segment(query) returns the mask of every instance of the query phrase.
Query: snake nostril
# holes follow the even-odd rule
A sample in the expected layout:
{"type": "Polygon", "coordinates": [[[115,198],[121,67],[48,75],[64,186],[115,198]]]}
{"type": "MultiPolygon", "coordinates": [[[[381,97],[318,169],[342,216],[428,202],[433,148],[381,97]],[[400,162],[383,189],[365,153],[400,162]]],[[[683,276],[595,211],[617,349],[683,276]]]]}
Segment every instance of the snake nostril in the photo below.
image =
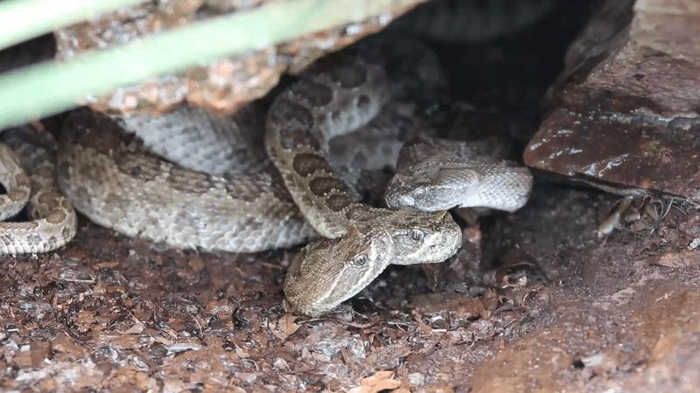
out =
{"type": "Polygon", "coordinates": [[[367,108],[370,104],[371,100],[370,99],[366,94],[362,94],[357,100],[357,106],[359,109],[363,109],[367,108]]]}

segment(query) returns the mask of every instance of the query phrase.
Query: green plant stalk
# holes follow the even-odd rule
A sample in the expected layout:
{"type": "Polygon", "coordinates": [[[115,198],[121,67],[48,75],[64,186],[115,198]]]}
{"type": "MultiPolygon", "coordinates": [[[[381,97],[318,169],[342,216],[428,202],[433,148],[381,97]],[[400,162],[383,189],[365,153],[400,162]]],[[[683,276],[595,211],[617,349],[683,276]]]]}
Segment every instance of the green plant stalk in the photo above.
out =
{"type": "Polygon", "coordinates": [[[283,2],[272,3],[254,10],[210,19],[107,50],[85,53],[70,61],[62,62],[46,62],[0,76],[0,129],[21,124],[70,109],[79,105],[86,95],[104,95],[121,86],[130,85],[161,74],[177,72],[196,66],[204,66],[218,59],[247,51],[266,47],[317,31],[348,23],[360,21],[398,6],[416,2],[409,0],[288,0],[283,2]]]}
{"type": "Polygon", "coordinates": [[[56,29],[80,22],[101,13],[109,12],[122,7],[126,7],[144,2],[146,0],[72,0],[68,1],[60,0],[7,0],[0,3],[0,50],[50,32],[56,29]]]}

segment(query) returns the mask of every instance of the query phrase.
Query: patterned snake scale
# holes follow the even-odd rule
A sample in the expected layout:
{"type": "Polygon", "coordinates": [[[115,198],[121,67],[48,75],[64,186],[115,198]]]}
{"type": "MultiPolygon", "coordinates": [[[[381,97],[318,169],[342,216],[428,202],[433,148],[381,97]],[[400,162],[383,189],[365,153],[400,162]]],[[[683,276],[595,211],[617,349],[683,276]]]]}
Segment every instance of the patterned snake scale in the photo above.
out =
{"type": "Polygon", "coordinates": [[[446,210],[452,207],[478,205],[514,212],[529,198],[530,172],[472,147],[443,149],[445,142],[431,137],[429,122],[421,120],[416,106],[407,97],[434,98],[443,86],[437,72],[423,72],[438,64],[429,54],[416,63],[387,72],[389,61],[381,56],[386,46],[355,47],[323,58],[275,97],[269,109],[255,103],[231,117],[218,117],[198,108],[184,107],[162,116],[117,117],[79,108],[65,119],[56,148],[57,169],[52,168],[52,149],[33,148],[29,155],[26,140],[7,133],[0,148],[1,182],[9,192],[0,201],[6,219],[28,203],[29,223],[2,222],[1,254],[38,253],[57,249],[72,239],[77,229],[74,208],[96,223],[126,235],[148,239],[176,247],[208,251],[253,252],[308,244],[292,262],[285,284],[286,297],[295,312],[318,316],[358,293],[390,264],[440,263],[455,254],[461,245],[461,230],[446,210]],[[389,185],[386,201],[392,209],[374,207],[360,202],[365,174],[388,166],[398,173],[389,185]],[[460,185],[427,189],[422,181],[431,167],[442,172],[435,179],[460,185]],[[472,188],[480,190],[468,201],[448,201],[446,196],[472,188]],[[442,149],[450,157],[447,168],[426,158],[442,149]],[[467,175],[459,174],[459,164],[478,163],[467,167],[467,175]],[[405,83],[410,79],[428,84],[405,83]],[[56,185],[67,199],[56,192],[56,185]]]}
{"type": "Polygon", "coordinates": [[[0,254],[44,253],[57,249],[70,242],[76,233],[77,217],[72,204],[57,189],[55,172],[55,146],[50,138],[25,130],[16,129],[3,132],[0,144],[0,182],[8,192],[0,197],[0,218],[5,219],[17,215],[26,205],[29,221],[9,222],[0,222],[0,254]],[[27,141],[33,139],[33,144],[27,141]]]}

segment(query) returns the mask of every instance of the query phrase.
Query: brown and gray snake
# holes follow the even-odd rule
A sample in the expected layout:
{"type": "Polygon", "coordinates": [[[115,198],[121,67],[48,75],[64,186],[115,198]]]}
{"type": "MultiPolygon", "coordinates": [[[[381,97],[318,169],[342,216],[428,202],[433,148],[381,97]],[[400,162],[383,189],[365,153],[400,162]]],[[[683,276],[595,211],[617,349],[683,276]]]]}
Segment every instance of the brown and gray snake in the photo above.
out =
{"type": "Polygon", "coordinates": [[[399,71],[390,79],[380,50],[365,50],[359,46],[320,59],[273,99],[269,109],[255,103],[231,117],[218,117],[195,107],[183,107],[163,116],[112,117],[86,109],[75,110],[65,120],[56,145],[31,145],[16,132],[4,132],[0,146],[0,181],[8,192],[0,200],[4,219],[14,215],[27,203],[30,222],[0,222],[0,254],[40,253],[54,250],[69,242],[76,233],[76,209],[96,223],[126,235],[148,239],[175,247],[206,251],[253,252],[296,246],[310,242],[291,264],[285,284],[285,294],[294,311],[313,316],[328,311],[359,292],[391,264],[440,263],[455,254],[461,245],[461,231],[447,210],[453,207],[481,206],[513,212],[527,203],[533,178],[527,169],[507,162],[484,145],[449,142],[421,134],[431,128],[410,98],[416,94],[430,98],[429,90],[412,91],[399,71]],[[388,166],[397,171],[387,188],[386,209],[360,203],[364,175],[388,166]]]}

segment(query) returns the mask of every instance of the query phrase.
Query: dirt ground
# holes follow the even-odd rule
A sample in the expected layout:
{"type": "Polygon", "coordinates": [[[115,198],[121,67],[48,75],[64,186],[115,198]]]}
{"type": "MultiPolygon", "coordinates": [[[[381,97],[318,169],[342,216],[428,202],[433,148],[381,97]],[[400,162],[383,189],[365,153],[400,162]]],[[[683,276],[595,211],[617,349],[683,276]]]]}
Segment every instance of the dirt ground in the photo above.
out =
{"type": "Polygon", "coordinates": [[[486,218],[483,227],[483,245],[519,255],[505,266],[485,273],[492,281],[478,296],[451,290],[431,292],[421,268],[391,268],[357,298],[326,318],[315,320],[296,318],[283,310],[281,284],[291,253],[278,252],[246,257],[158,249],[150,243],[118,236],[83,219],[77,239],[58,253],[36,257],[6,258],[0,278],[0,341],[1,387],[16,391],[86,390],[133,391],[333,391],[353,389],[359,392],[378,391],[382,388],[404,388],[410,391],[475,392],[570,391],[692,391],[699,384],[700,348],[700,256],[683,248],[699,237],[700,212],[673,208],[662,222],[639,231],[620,230],[605,239],[597,239],[595,231],[614,199],[597,192],[539,183],[531,204],[516,214],[486,218]]]}
{"type": "MultiPolygon", "coordinates": [[[[656,220],[642,213],[605,236],[596,233],[620,197],[572,184],[556,182],[539,173],[529,205],[514,214],[494,213],[481,219],[478,225],[465,226],[466,250],[439,267],[390,267],[367,289],[333,313],[318,319],[296,317],[284,311],[282,285],[285,273],[296,249],[249,255],[217,254],[167,249],[146,241],[126,238],[80,217],[80,232],[66,248],[46,255],[0,258],[0,387],[5,391],[121,391],[204,392],[216,391],[487,392],[692,392],[700,385],[700,209],[677,201],[651,204],[662,216],[656,220]]],[[[454,73],[467,71],[461,98],[503,103],[520,128],[510,132],[524,144],[536,126],[538,101],[560,66],[566,44],[581,25],[581,17],[574,24],[565,12],[489,50],[491,57],[483,56],[485,47],[472,48],[484,63],[465,53],[454,73]],[[554,29],[564,31],[550,47],[532,46],[554,29]]]]}

